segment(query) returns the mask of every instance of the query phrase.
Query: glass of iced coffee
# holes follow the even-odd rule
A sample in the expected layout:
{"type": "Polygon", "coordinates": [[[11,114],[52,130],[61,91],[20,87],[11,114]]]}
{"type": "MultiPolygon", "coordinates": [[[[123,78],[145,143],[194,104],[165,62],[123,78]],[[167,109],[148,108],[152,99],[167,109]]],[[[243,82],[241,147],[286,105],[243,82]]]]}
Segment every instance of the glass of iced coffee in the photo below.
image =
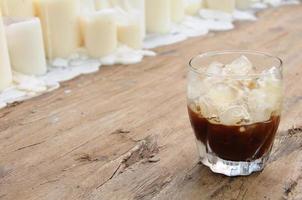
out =
{"type": "Polygon", "coordinates": [[[282,104],[282,60],[278,58],[264,53],[249,51],[221,51],[219,52],[209,52],[198,56],[190,60],[188,76],[188,91],[187,95],[188,103],[188,111],[192,127],[195,134],[197,147],[203,164],[207,166],[214,172],[224,174],[228,176],[250,175],[253,172],[262,170],[268,160],[279,124],[282,104]]]}

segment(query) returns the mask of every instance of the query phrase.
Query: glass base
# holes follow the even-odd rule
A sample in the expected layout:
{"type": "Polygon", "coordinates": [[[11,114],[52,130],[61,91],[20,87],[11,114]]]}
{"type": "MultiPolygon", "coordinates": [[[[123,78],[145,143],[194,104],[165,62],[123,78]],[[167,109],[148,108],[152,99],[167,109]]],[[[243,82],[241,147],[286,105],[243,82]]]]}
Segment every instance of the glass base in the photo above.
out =
{"type": "Polygon", "coordinates": [[[210,153],[207,153],[206,150],[205,146],[199,141],[197,141],[197,145],[201,159],[201,162],[206,166],[210,168],[214,173],[218,173],[223,174],[227,176],[246,176],[251,174],[254,172],[262,171],[269,157],[268,154],[259,159],[248,162],[244,162],[230,161],[224,160],[210,153]]]}

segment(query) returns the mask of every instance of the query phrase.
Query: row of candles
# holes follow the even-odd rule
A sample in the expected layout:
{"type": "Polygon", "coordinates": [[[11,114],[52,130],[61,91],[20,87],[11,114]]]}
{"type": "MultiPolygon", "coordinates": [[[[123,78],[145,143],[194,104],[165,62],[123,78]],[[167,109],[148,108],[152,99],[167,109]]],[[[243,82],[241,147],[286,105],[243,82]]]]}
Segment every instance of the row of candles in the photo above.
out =
{"type": "Polygon", "coordinates": [[[247,7],[251,0],[135,0],[0,0],[1,11],[0,14],[0,91],[8,87],[12,81],[12,69],[18,72],[29,75],[41,75],[46,73],[47,69],[46,59],[62,58],[66,58],[78,51],[79,47],[83,47],[88,55],[93,58],[99,58],[108,55],[116,50],[118,43],[124,44],[134,49],[141,49],[146,33],[152,33],[163,34],[169,32],[172,23],[179,23],[184,19],[185,15],[196,15],[202,6],[212,9],[231,12],[236,8],[236,3],[239,8],[247,7]]]}

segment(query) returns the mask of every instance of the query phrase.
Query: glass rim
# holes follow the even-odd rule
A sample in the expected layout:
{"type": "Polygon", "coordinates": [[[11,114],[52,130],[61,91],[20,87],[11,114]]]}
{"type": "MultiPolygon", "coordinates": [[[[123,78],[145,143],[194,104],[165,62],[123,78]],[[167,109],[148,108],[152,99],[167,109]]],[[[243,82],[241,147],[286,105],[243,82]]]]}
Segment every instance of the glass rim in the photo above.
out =
{"type": "Polygon", "coordinates": [[[223,74],[219,75],[205,72],[201,72],[193,63],[196,59],[200,59],[210,57],[217,55],[234,54],[241,54],[239,53],[259,56],[263,56],[269,58],[278,62],[278,66],[271,65],[273,66],[271,67],[276,67],[281,74],[282,76],[283,70],[283,61],[280,57],[267,53],[259,51],[247,50],[220,50],[216,51],[210,51],[203,53],[200,54],[190,59],[189,64],[189,69],[196,73],[196,74],[203,75],[210,77],[233,78],[257,78],[269,74],[267,73],[262,73],[264,72],[259,73],[255,73],[246,75],[234,75],[226,74],[228,75],[223,74]]]}

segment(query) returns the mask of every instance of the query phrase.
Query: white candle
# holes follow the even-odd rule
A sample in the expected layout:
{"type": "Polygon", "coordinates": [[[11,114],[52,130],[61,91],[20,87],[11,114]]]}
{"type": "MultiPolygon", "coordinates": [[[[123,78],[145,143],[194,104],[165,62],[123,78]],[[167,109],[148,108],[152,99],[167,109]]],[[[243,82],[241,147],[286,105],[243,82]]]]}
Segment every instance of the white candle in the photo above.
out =
{"type": "Polygon", "coordinates": [[[83,22],[85,46],[90,57],[99,58],[107,55],[113,52],[117,47],[117,31],[116,14],[115,10],[111,9],[105,9],[98,11],[86,16],[83,22]]]}
{"type": "Polygon", "coordinates": [[[96,9],[98,10],[110,8],[111,6],[108,0],[94,0],[95,2],[96,9]]]}
{"type": "Polygon", "coordinates": [[[182,21],[184,17],[185,13],[185,4],[184,0],[171,0],[171,15],[172,21],[177,23],[182,21]]]}
{"type": "Polygon", "coordinates": [[[218,10],[226,12],[230,12],[230,13],[234,11],[235,10],[235,6],[236,4],[235,0],[208,0],[206,1],[208,9],[218,10]]]}
{"type": "Polygon", "coordinates": [[[143,40],[140,23],[139,19],[139,15],[136,15],[120,11],[118,14],[117,20],[118,26],[118,41],[123,44],[125,44],[130,47],[136,49],[141,49],[143,44],[143,40]]]}
{"type": "Polygon", "coordinates": [[[83,46],[84,44],[84,36],[83,29],[84,23],[83,21],[86,15],[96,11],[96,7],[95,0],[80,0],[80,13],[81,11],[79,19],[80,27],[80,46],[83,46]]]}
{"type": "Polygon", "coordinates": [[[44,49],[42,31],[40,21],[37,17],[21,21],[17,21],[7,20],[6,32],[7,36],[8,46],[10,57],[12,67],[15,71],[30,75],[41,75],[46,73],[47,69],[46,65],[46,61],[44,49]]]}
{"type": "Polygon", "coordinates": [[[142,38],[144,38],[146,34],[146,26],[145,9],[146,11],[145,5],[145,1],[143,0],[128,0],[128,5],[130,5],[130,9],[128,9],[128,12],[136,14],[134,13],[136,13],[138,17],[139,22],[140,20],[140,24],[141,34],[142,38]]]}
{"type": "Polygon", "coordinates": [[[96,11],[96,7],[95,2],[94,0],[80,0],[80,5],[81,15],[96,11]]]}
{"type": "Polygon", "coordinates": [[[115,8],[119,8],[132,15],[136,16],[140,24],[140,30],[142,38],[144,38],[146,34],[145,15],[145,1],[143,0],[108,0],[110,1],[110,5],[115,8]]]}
{"type": "Polygon", "coordinates": [[[152,33],[165,33],[169,32],[171,24],[171,15],[170,13],[171,9],[170,0],[147,0],[145,1],[146,5],[146,26],[147,32],[152,33]]]}
{"type": "Polygon", "coordinates": [[[6,88],[11,84],[12,80],[12,75],[11,68],[8,51],[7,42],[6,38],[5,31],[1,15],[1,11],[0,13],[0,91],[1,91],[6,88]]]}
{"type": "Polygon", "coordinates": [[[29,17],[34,16],[33,0],[0,0],[0,6],[2,10],[4,16],[17,17],[29,17]]]}
{"type": "Polygon", "coordinates": [[[199,13],[197,12],[201,9],[203,2],[202,0],[186,0],[185,10],[185,14],[190,15],[195,15],[199,13]]]}
{"type": "Polygon", "coordinates": [[[145,17],[145,1],[143,0],[110,0],[110,3],[112,7],[117,8],[117,10],[122,10],[120,13],[124,11],[125,12],[122,18],[128,20],[128,22],[130,17],[131,23],[127,22],[127,24],[120,24],[119,20],[118,33],[119,41],[128,45],[134,48],[138,48],[138,46],[142,46],[142,41],[144,38],[146,34],[145,17]],[[137,29],[137,26],[139,26],[139,33],[134,33],[137,29]],[[133,32],[133,39],[128,38],[130,37],[131,32],[133,32]],[[138,36],[142,37],[139,39],[136,37],[138,36]],[[128,13],[128,16],[125,15],[125,13],[128,13]]]}
{"type": "Polygon", "coordinates": [[[236,8],[243,10],[248,9],[251,5],[253,2],[252,0],[236,0],[236,8]]]}
{"type": "Polygon", "coordinates": [[[140,26],[137,24],[129,24],[127,25],[122,25],[118,27],[118,38],[119,42],[120,42],[127,45],[128,46],[135,49],[141,49],[142,47],[143,41],[140,32],[140,26]]]}
{"type": "Polygon", "coordinates": [[[50,60],[51,59],[58,57],[66,58],[76,51],[80,44],[80,24],[78,19],[80,11],[80,0],[37,0],[36,4],[38,15],[41,19],[47,56],[50,60]]]}

